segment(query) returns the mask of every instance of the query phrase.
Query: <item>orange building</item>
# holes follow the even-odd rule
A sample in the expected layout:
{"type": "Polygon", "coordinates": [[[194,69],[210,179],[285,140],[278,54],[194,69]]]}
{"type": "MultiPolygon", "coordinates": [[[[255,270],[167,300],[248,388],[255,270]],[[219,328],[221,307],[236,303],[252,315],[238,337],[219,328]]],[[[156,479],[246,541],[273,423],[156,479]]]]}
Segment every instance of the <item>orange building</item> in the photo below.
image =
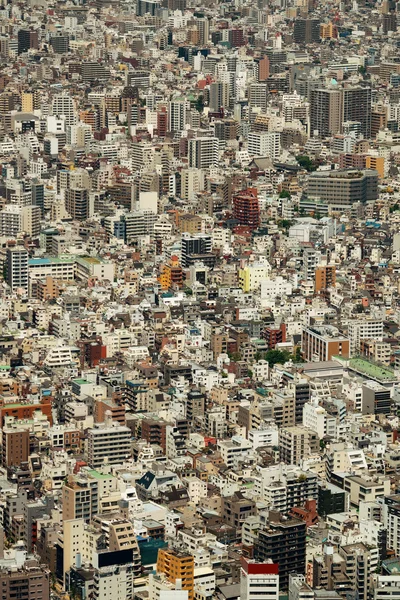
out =
{"type": "Polygon", "coordinates": [[[378,177],[382,179],[384,176],[385,158],[383,157],[379,157],[367,155],[365,158],[365,164],[366,168],[376,170],[378,173],[378,177]]]}
{"type": "Polygon", "coordinates": [[[4,420],[6,416],[11,416],[18,420],[27,419],[32,419],[33,415],[36,411],[41,411],[47,418],[52,426],[52,409],[51,398],[43,398],[40,404],[20,403],[6,403],[0,406],[0,425],[4,427],[4,420]]]}
{"type": "Polygon", "coordinates": [[[336,266],[332,265],[318,266],[315,271],[315,292],[318,293],[331,287],[336,287],[336,266]]]}
{"type": "Polygon", "coordinates": [[[122,404],[120,405],[111,399],[106,399],[98,400],[95,404],[94,412],[95,422],[99,423],[103,423],[106,418],[106,412],[110,411],[112,420],[117,422],[121,425],[126,425],[125,412],[125,406],[122,404]]]}
{"type": "Polygon", "coordinates": [[[330,22],[329,23],[323,24],[320,25],[320,35],[321,39],[328,39],[337,38],[338,36],[337,27],[330,22]]]}
{"type": "Polygon", "coordinates": [[[180,552],[167,548],[158,550],[157,567],[157,573],[164,573],[168,581],[175,584],[178,579],[182,581],[182,589],[188,591],[189,600],[193,600],[194,594],[194,557],[188,553],[180,552]]]}
{"type": "Polygon", "coordinates": [[[175,255],[173,255],[168,263],[164,264],[161,269],[161,272],[158,278],[161,288],[165,291],[171,289],[171,287],[176,286],[180,288],[183,286],[183,270],[179,262],[179,258],[175,255]]]}

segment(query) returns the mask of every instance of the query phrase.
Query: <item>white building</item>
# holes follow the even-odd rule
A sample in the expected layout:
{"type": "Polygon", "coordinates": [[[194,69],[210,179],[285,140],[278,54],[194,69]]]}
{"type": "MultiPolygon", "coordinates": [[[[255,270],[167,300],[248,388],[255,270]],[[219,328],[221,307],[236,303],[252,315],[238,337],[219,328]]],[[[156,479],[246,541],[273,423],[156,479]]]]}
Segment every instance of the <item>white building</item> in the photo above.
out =
{"type": "Polygon", "coordinates": [[[237,465],[238,461],[244,459],[245,457],[253,447],[251,442],[245,439],[240,436],[234,436],[229,440],[222,440],[218,442],[218,450],[220,451],[223,462],[230,468],[231,468],[237,465]]]}
{"type": "Polygon", "coordinates": [[[248,561],[242,558],[240,584],[240,600],[258,600],[261,598],[264,600],[278,600],[279,596],[279,577],[278,573],[279,565],[271,563],[257,563],[252,561],[248,561]]]}
{"type": "Polygon", "coordinates": [[[257,429],[249,430],[248,435],[248,440],[252,445],[254,451],[259,447],[272,446],[277,446],[279,441],[279,431],[277,425],[272,425],[261,429],[257,429]]]}
{"type": "Polygon", "coordinates": [[[248,148],[249,156],[254,157],[268,157],[272,160],[276,160],[279,158],[281,150],[280,145],[280,134],[276,132],[250,132],[248,138],[248,148]]]}
{"type": "Polygon", "coordinates": [[[111,420],[111,414],[106,415],[106,422],[97,424],[88,430],[88,461],[91,467],[95,469],[107,464],[123,464],[131,454],[131,431],[128,427],[120,425],[119,423],[111,420]]]}
{"type": "Polygon", "coordinates": [[[304,404],[303,411],[303,425],[306,427],[311,429],[317,433],[319,438],[321,439],[327,436],[334,438],[336,437],[336,427],[337,423],[336,418],[330,415],[323,407],[319,405],[319,401],[317,397],[313,397],[310,401],[304,404]]]}
{"type": "Polygon", "coordinates": [[[367,319],[365,320],[350,320],[348,324],[348,333],[350,345],[350,355],[352,356],[358,354],[360,350],[360,340],[371,339],[377,341],[383,341],[383,322],[378,319],[367,319]]]}

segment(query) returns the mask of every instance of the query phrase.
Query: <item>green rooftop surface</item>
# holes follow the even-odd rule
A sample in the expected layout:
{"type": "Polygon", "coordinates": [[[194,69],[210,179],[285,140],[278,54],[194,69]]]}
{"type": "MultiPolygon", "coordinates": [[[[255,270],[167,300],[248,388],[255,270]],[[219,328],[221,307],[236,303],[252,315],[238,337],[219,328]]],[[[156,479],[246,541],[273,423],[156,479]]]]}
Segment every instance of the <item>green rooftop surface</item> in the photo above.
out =
{"type": "Polygon", "coordinates": [[[88,381],[88,380],[80,378],[76,379],[74,379],[73,382],[79,385],[89,384],[92,383],[88,381]]]}
{"type": "Polygon", "coordinates": [[[113,476],[108,474],[103,474],[95,470],[91,470],[87,472],[89,473],[89,475],[95,479],[100,480],[104,480],[113,478],[113,476]]]}
{"type": "Polygon", "coordinates": [[[374,364],[367,360],[360,358],[354,358],[349,360],[349,367],[373,379],[380,381],[392,381],[396,379],[393,369],[379,365],[374,364]]]}

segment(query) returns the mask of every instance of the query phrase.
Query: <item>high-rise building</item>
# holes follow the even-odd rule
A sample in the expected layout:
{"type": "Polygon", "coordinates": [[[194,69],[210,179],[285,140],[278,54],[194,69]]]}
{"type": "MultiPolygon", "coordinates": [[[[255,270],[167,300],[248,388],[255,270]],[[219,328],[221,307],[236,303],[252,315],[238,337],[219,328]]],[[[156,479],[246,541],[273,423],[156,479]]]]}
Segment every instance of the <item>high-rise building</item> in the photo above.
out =
{"type": "MultiPolygon", "coordinates": [[[[268,87],[266,83],[259,82],[261,83],[253,83],[249,85],[248,92],[248,102],[250,108],[259,108],[262,112],[266,112],[268,93],[268,87]]],[[[269,58],[265,57],[268,62],[269,64],[269,58]]]]}
{"type": "Polygon", "coordinates": [[[371,135],[371,110],[372,112],[371,101],[372,95],[371,88],[358,86],[346,88],[342,89],[342,122],[352,121],[361,123],[361,131],[365,138],[369,138],[371,135]]]}
{"type": "Polygon", "coordinates": [[[194,261],[199,260],[205,261],[209,258],[215,262],[215,255],[211,253],[212,247],[212,238],[210,235],[202,234],[196,234],[182,233],[182,249],[181,253],[182,265],[183,268],[188,268],[194,261]]]}
{"type": "Polygon", "coordinates": [[[128,427],[119,425],[118,423],[107,417],[105,422],[96,425],[88,431],[88,464],[94,468],[101,467],[104,463],[111,464],[122,464],[131,454],[131,431],[128,427]]]}
{"type": "Polygon", "coordinates": [[[188,104],[186,100],[172,100],[169,104],[169,111],[168,115],[169,121],[169,131],[174,132],[178,132],[182,131],[185,127],[186,121],[186,113],[188,109],[188,104]]]}
{"type": "Polygon", "coordinates": [[[7,248],[6,259],[6,281],[13,291],[18,288],[28,289],[28,251],[24,248],[14,247],[16,248],[7,248]]]}
{"type": "Polygon", "coordinates": [[[342,97],[341,90],[336,87],[331,89],[318,88],[310,91],[310,125],[311,135],[317,131],[319,136],[322,138],[328,137],[341,131],[342,117],[342,97]]]}
{"type": "Polygon", "coordinates": [[[261,82],[266,81],[269,77],[269,60],[267,56],[263,56],[258,62],[258,81],[261,82]]]}
{"type": "Polygon", "coordinates": [[[280,132],[250,132],[248,138],[248,152],[251,157],[268,157],[274,161],[278,159],[280,155],[280,132]]]}
{"type": "Polygon", "coordinates": [[[59,34],[50,38],[50,44],[52,47],[55,53],[61,54],[66,53],[69,51],[69,36],[64,34],[59,34]]]}
{"type": "Polygon", "coordinates": [[[248,188],[238,193],[233,196],[233,206],[234,218],[237,219],[240,225],[244,225],[248,227],[252,230],[257,229],[260,225],[260,207],[256,188],[248,188]]]}
{"type": "Polygon", "coordinates": [[[89,192],[87,189],[79,188],[74,188],[65,190],[65,206],[68,213],[73,220],[82,221],[86,220],[89,216],[89,192]]]}
{"type": "Polygon", "coordinates": [[[2,467],[8,467],[18,465],[18,466],[27,461],[29,456],[29,431],[30,430],[4,426],[2,430],[2,467]]]}
{"type": "Polygon", "coordinates": [[[274,511],[269,511],[268,520],[262,527],[259,532],[258,540],[255,546],[255,556],[256,560],[264,563],[270,560],[275,564],[279,564],[279,582],[280,590],[287,590],[289,582],[289,573],[305,574],[306,562],[306,523],[300,520],[292,518],[284,517],[278,512],[274,511]]]}
{"type": "Polygon", "coordinates": [[[333,210],[341,211],[347,208],[351,208],[355,203],[360,202],[363,204],[371,200],[376,200],[378,196],[378,175],[377,171],[365,169],[366,170],[348,170],[322,171],[311,173],[308,179],[306,188],[304,192],[304,197],[308,201],[314,199],[331,206],[333,210]]]}
{"type": "Polygon", "coordinates": [[[218,165],[219,159],[219,140],[215,137],[197,137],[189,140],[188,149],[189,166],[198,168],[200,169],[218,165]]]}
{"type": "Polygon", "coordinates": [[[317,433],[306,427],[296,425],[291,427],[282,427],[279,432],[279,440],[280,460],[288,464],[300,465],[304,457],[318,452],[319,448],[319,439],[317,433]]]}
{"type": "Polygon", "coordinates": [[[225,108],[229,107],[230,97],[230,92],[229,83],[219,81],[210,84],[210,99],[209,104],[211,112],[218,112],[221,108],[225,108]]]}
{"type": "Polygon", "coordinates": [[[181,580],[181,589],[188,591],[189,600],[193,600],[194,594],[194,557],[188,553],[180,552],[167,548],[158,550],[157,567],[157,573],[164,573],[166,579],[172,583],[176,583],[177,580],[181,580]]]}
{"type": "Polygon", "coordinates": [[[154,16],[156,15],[161,5],[159,0],[138,0],[137,5],[136,12],[137,16],[143,16],[147,14],[154,16]]]}
{"type": "Polygon", "coordinates": [[[0,565],[0,592],[2,600],[9,600],[16,597],[20,600],[50,600],[50,570],[41,566],[34,557],[29,557],[29,561],[25,561],[25,550],[17,549],[18,559],[8,561],[7,565],[0,565]]]}
{"type": "Polygon", "coordinates": [[[38,49],[39,47],[38,35],[38,31],[23,29],[18,30],[18,55],[31,49],[38,49]]]}
{"type": "Polygon", "coordinates": [[[22,112],[32,112],[36,110],[40,109],[40,95],[38,90],[28,90],[21,93],[21,105],[22,112]]]}
{"type": "Polygon", "coordinates": [[[319,43],[320,39],[320,23],[319,19],[310,18],[302,19],[297,18],[294,22],[293,36],[294,40],[297,44],[306,44],[319,43]]]}
{"type": "Polygon", "coordinates": [[[331,287],[336,287],[336,265],[325,265],[323,266],[318,266],[315,271],[315,292],[320,293],[326,290],[331,287]]]}
{"type": "Polygon", "coordinates": [[[76,123],[77,119],[74,102],[72,98],[66,93],[62,93],[55,96],[52,103],[52,114],[56,116],[65,116],[65,121],[66,125],[73,125],[76,123]]]}
{"type": "Polygon", "coordinates": [[[265,600],[278,600],[279,596],[279,565],[273,564],[271,560],[264,563],[258,563],[252,560],[247,560],[242,557],[241,560],[240,583],[240,596],[241,600],[259,600],[261,596],[265,600]]]}
{"type": "Polygon", "coordinates": [[[197,27],[199,44],[202,46],[206,45],[209,41],[210,29],[209,19],[206,17],[201,18],[197,19],[196,23],[197,27]]]}

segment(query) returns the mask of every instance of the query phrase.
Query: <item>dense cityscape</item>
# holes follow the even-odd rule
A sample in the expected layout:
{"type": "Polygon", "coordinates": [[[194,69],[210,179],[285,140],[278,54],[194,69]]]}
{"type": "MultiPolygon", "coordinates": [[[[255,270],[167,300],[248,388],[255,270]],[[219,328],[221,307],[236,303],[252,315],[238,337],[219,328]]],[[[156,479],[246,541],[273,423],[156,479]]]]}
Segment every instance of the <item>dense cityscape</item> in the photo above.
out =
{"type": "Polygon", "coordinates": [[[0,0],[0,600],[400,600],[400,21],[396,2],[291,0],[215,2],[207,0],[0,0]]]}

